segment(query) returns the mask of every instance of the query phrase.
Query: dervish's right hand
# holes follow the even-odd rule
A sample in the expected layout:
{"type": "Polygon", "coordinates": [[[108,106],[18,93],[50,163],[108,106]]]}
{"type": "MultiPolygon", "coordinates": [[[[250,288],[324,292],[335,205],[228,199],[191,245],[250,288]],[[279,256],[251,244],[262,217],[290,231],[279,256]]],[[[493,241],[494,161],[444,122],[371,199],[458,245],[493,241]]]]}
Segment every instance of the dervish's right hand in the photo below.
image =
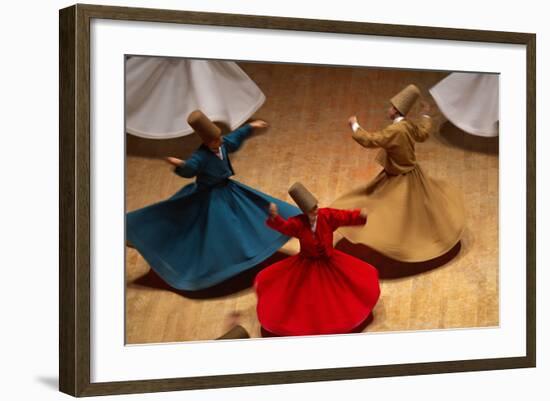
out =
{"type": "Polygon", "coordinates": [[[178,158],[172,157],[167,157],[163,159],[170,164],[177,167],[180,166],[181,166],[186,162],[183,160],[178,158]]]}
{"type": "Polygon", "coordinates": [[[354,115],[350,117],[349,116],[348,123],[349,125],[352,130],[353,130],[353,125],[357,123],[357,117],[358,116],[354,115]]]}
{"type": "Polygon", "coordinates": [[[278,214],[278,208],[276,204],[274,203],[270,203],[269,208],[269,216],[272,218],[276,217],[278,214]]]}

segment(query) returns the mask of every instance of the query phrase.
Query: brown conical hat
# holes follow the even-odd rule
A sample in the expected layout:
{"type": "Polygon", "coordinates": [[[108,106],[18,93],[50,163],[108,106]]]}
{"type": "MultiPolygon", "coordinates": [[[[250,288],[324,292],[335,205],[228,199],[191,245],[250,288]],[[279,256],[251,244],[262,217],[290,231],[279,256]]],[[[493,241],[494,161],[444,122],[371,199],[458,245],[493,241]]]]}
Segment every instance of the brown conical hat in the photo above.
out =
{"type": "Polygon", "coordinates": [[[299,182],[295,182],[290,188],[288,192],[298,206],[304,213],[308,213],[310,211],[318,204],[318,200],[299,182]]]}
{"type": "Polygon", "coordinates": [[[391,98],[390,102],[403,116],[407,114],[410,110],[420,95],[420,91],[416,85],[410,84],[405,88],[393,97],[391,98]]]}
{"type": "Polygon", "coordinates": [[[189,114],[187,121],[188,123],[201,138],[205,143],[218,138],[221,136],[221,129],[212,122],[201,110],[196,110],[189,114]]]}

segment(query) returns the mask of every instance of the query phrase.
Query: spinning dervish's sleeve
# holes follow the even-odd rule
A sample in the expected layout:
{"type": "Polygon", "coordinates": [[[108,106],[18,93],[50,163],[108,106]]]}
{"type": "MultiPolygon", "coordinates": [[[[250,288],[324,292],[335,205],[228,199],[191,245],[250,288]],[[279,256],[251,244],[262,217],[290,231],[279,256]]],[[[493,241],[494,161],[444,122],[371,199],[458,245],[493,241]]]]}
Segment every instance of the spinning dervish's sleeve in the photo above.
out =
{"type": "Polygon", "coordinates": [[[425,115],[421,117],[421,118],[416,124],[417,130],[418,128],[418,133],[415,139],[419,142],[423,142],[429,137],[432,127],[432,118],[429,116],[425,115]]]}
{"type": "Polygon", "coordinates": [[[237,151],[245,140],[249,137],[253,130],[251,124],[247,124],[230,133],[224,137],[224,143],[226,147],[227,152],[230,153],[237,151]]]}
{"type": "Polygon", "coordinates": [[[179,166],[174,169],[174,172],[178,175],[185,178],[189,178],[193,177],[197,175],[201,168],[202,163],[202,159],[201,155],[197,152],[196,152],[191,155],[191,157],[179,166]]]}
{"type": "Polygon", "coordinates": [[[369,132],[360,127],[352,134],[353,139],[357,142],[364,147],[369,148],[374,148],[378,147],[386,149],[390,148],[395,145],[400,132],[396,127],[396,124],[392,124],[380,131],[373,132],[369,132]]]}
{"type": "Polygon", "coordinates": [[[361,215],[361,209],[349,210],[344,210],[329,208],[324,209],[328,212],[328,220],[331,227],[334,230],[342,226],[349,226],[364,225],[368,219],[362,216],[361,215]]]}
{"type": "Polygon", "coordinates": [[[292,217],[286,220],[279,215],[274,217],[270,217],[266,220],[266,224],[271,228],[287,236],[295,237],[298,235],[301,225],[300,221],[296,218],[292,217]]]}

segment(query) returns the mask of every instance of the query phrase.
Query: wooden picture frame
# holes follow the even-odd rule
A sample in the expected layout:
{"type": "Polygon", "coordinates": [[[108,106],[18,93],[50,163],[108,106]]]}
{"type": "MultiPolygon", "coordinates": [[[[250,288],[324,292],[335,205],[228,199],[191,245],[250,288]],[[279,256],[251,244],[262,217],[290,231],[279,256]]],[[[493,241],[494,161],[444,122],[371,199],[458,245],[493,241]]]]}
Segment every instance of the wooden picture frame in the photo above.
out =
{"type": "Polygon", "coordinates": [[[536,144],[535,134],[536,110],[536,38],[535,34],[335,21],[196,12],[85,5],[75,5],[59,11],[60,40],[59,103],[60,138],[60,218],[59,367],[59,387],[61,391],[74,396],[87,396],[243,386],[413,375],[534,367],[536,360],[536,292],[535,248],[536,144]],[[525,357],[514,357],[359,367],[353,367],[192,377],[93,383],[90,379],[91,348],[90,317],[90,100],[90,23],[91,19],[102,19],[283,30],[432,39],[518,44],[526,47],[527,94],[526,144],[527,148],[526,239],[526,353],[525,357]]]}

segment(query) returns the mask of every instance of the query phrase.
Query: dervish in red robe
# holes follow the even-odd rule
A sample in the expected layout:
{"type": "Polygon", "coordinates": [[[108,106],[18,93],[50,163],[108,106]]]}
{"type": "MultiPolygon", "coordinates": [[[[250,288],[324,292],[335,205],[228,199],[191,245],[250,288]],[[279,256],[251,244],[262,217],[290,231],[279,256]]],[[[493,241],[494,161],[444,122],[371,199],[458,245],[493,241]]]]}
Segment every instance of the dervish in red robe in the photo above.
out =
{"type": "Polygon", "coordinates": [[[341,226],[362,225],[366,223],[366,218],[362,216],[360,210],[341,210],[329,208],[319,208],[315,223],[311,224],[305,213],[286,220],[277,214],[267,219],[267,225],[285,235],[299,238],[301,250],[298,254],[271,265],[259,273],[255,280],[255,289],[258,297],[257,312],[260,323],[265,330],[276,335],[289,336],[350,333],[367,319],[378,300],[380,292],[377,270],[369,264],[333,248],[333,232],[341,226]]]}

